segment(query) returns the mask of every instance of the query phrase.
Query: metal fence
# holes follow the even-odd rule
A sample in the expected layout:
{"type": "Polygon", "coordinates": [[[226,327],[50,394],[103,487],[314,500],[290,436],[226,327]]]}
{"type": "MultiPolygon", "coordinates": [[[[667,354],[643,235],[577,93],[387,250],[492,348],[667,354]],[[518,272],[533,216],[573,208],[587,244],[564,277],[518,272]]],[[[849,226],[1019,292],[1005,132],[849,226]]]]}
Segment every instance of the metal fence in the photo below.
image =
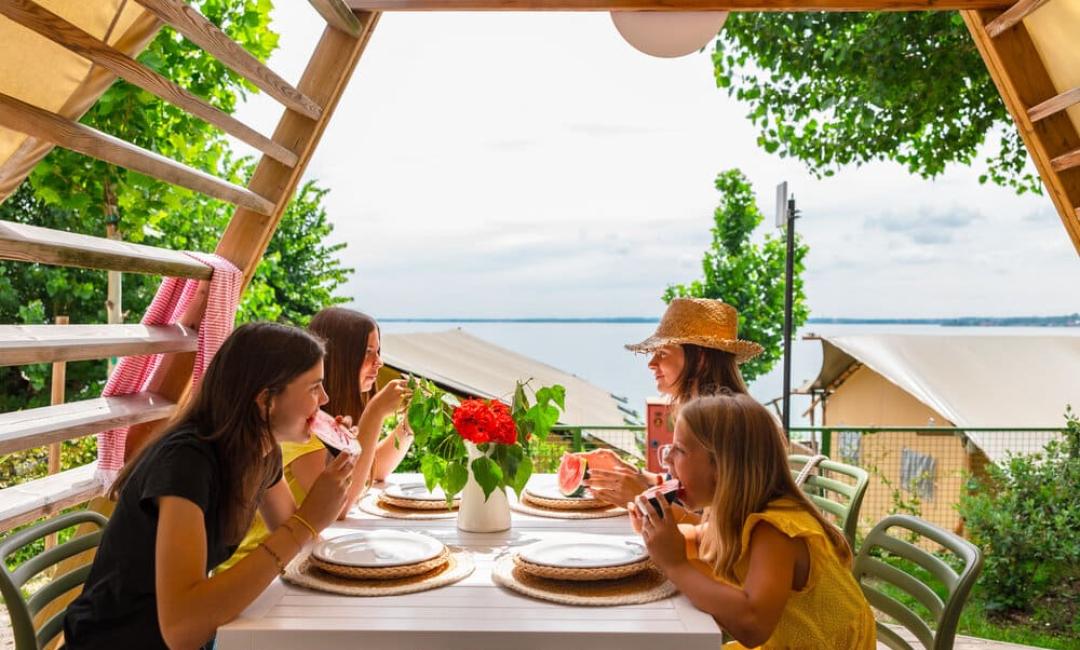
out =
{"type": "MultiPolygon", "coordinates": [[[[792,427],[790,434],[797,451],[823,454],[834,460],[863,468],[871,478],[860,512],[860,530],[864,533],[885,515],[896,513],[913,514],[954,532],[964,532],[958,506],[971,478],[986,477],[988,464],[1005,462],[1010,455],[1038,453],[1050,441],[1061,437],[1066,429],[1023,428],[874,427],[792,427]]],[[[645,452],[644,427],[568,427],[560,426],[555,430],[562,435],[566,450],[582,450],[610,446],[641,462],[645,452]]],[[[833,479],[851,482],[845,476],[829,475],[833,479]]]]}

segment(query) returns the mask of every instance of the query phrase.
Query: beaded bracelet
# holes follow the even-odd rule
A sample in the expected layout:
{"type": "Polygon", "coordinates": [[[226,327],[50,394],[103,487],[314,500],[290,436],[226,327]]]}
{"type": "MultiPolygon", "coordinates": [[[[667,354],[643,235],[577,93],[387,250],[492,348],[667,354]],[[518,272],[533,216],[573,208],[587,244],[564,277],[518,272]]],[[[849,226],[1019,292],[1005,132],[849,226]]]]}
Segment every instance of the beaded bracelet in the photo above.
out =
{"type": "Polygon", "coordinates": [[[258,546],[266,551],[272,558],[278,567],[279,573],[280,575],[284,575],[286,571],[285,566],[278,554],[274,551],[265,542],[261,542],[258,546]]]}

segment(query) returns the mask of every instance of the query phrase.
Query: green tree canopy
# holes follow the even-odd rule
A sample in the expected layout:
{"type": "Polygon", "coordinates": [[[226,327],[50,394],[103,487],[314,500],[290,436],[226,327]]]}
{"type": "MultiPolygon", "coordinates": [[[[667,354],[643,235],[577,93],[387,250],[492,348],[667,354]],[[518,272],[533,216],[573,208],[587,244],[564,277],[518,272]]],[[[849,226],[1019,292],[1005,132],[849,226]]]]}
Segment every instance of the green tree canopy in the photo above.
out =
{"type": "MultiPolygon", "coordinates": [[[[747,382],[769,371],[782,356],[785,284],[785,239],[766,233],[759,244],[751,240],[754,232],[763,220],[750,184],[739,169],[719,173],[714,185],[721,194],[720,202],[714,212],[713,240],[702,261],[703,278],[690,283],[669,286],[663,296],[665,303],[676,297],[687,297],[719,299],[735,307],[739,313],[739,337],[763,345],[764,353],[739,367],[747,382]]],[[[801,275],[808,247],[797,239],[796,244],[793,304],[793,327],[797,328],[806,322],[808,313],[801,275]]]]}
{"type": "Polygon", "coordinates": [[[768,151],[799,159],[816,175],[828,177],[844,166],[888,159],[905,166],[909,172],[929,179],[941,174],[949,163],[973,164],[985,142],[991,142],[980,164],[985,170],[979,179],[1012,188],[1018,192],[1041,192],[1040,182],[1027,163],[1028,155],[960,15],[955,12],[884,12],[876,13],[733,13],[717,40],[713,60],[717,85],[750,106],[749,117],[758,129],[758,144],[768,151]]]}

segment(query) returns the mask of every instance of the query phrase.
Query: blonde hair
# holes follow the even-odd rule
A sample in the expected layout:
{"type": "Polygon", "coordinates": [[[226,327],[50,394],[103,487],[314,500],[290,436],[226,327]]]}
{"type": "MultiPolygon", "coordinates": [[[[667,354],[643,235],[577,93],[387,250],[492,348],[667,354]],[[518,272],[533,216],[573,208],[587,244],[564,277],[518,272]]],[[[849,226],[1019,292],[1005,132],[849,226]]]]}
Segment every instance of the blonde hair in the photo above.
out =
{"type": "Polygon", "coordinates": [[[788,467],[786,441],[776,421],[766,408],[748,395],[722,390],[715,395],[695,397],[681,406],[679,416],[688,430],[709,453],[716,475],[716,486],[710,506],[706,506],[700,545],[700,557],[711,565],[715,575],[731,582],[739,582],[734,572],[740,556],[742,529],[751,514],[764,511],[769,503],[777,498],[788,497],[817,519],[842,561],[851,566],[852,552],[842,533],[826,519],[796,485],[788,467]]]}

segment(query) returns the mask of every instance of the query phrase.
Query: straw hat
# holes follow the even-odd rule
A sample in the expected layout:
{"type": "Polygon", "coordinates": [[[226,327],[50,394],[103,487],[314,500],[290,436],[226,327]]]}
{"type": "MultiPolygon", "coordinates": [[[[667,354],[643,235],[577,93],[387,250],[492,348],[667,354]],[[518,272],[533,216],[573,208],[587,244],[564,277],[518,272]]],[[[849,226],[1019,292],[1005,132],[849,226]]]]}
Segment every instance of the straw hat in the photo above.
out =
{"type": "Polygon", "coordinates": [[[735,308],[719,300],[688,298],[674,298],[664,314],[655,333],[640,343],[625,345],[627,349],[634,352],[649,352],[668,344],[691,344],[732,353],[740,364],[752,359],[764,350],[759,344],[737,338],[738,314],[735,308]]]}

